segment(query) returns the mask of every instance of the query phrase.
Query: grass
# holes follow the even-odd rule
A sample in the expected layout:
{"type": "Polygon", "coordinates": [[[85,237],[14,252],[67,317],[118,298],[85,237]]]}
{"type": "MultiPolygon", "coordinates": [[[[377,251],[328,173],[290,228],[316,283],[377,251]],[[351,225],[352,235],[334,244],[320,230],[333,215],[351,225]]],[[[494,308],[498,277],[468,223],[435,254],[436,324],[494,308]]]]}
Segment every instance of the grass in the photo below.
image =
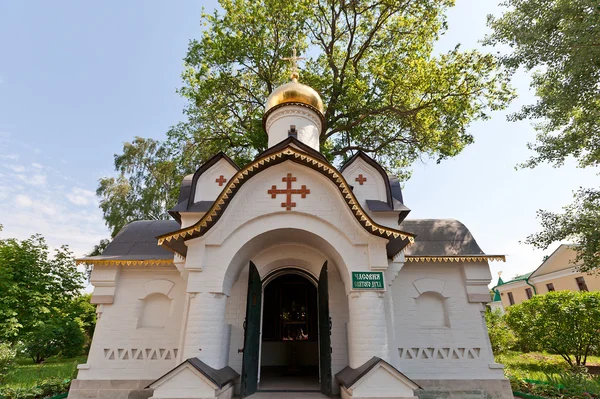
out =
{"type": "MultiPolygon", "coordinates": [[[[505,374],[516,378],[547,381],[549,376],[557,377],[562,373],[568,371],[569,367],[566,361],[559,355],[537,352],[526,353],[516,352],[509,352],[504,354],[496,356],[496,361],[505,365],[505,374]]],[[[596,356],[590,356],[587,360],[587,365],[600,365],[600,357],[596,356]]]]}
{"type": "Polygon", "coordinates": [[[70,379],[75,376],[77,364],[85,363],[87,357],[69,358],[68,359],[60,358],[50,358],[43,363],[38,365],[33,363],[32,359],[26,359],[22,358],[16,360],[14,368],[8,373],[2,387],[21,388],[27,388],[35,386],[41,381],[50,378],[70,379]]]}

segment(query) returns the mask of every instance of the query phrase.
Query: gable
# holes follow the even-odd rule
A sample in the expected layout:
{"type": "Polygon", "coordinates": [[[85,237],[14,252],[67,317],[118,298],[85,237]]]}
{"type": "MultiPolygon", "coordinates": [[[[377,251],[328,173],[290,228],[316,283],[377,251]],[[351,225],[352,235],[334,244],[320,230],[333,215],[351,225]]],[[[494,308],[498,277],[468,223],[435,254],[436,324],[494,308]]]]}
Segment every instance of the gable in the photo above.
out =
{"type": "Polygon", "coordinates": [[[220,158],[211,166],[200,174],[192,184],[194,190],[191,194],[189,205],[205,201],[214,201],[234,174],[239,170],[224,158],[220,158]]]}
{"type": "Polygon", "coordinates": [[[391,206],[391,190],[387,175],[383,169],[371,159],[365,156],[355,156],[344,165],[341,170],[343,175],[346,180],[353,188],[353,192],[362,207],[367,207],[367,200],[376,200],[384,202],[391,206]]]}
{"type": "Polygon", "coordinates": [[[353,397],[394,397],[414,397],[414,391],[418,386],[402,376],[396,370],[392,370],[381,363],[376,366],[364,377],[353,386],[353,397]]]}
{"type": "Polygon", "coordinates": [[[562,244],[531,274],[530,278],[537,277],[559,271],[572,269],[576,265],[572,262],[576,259],[576,253],[574,249],[568,245],[562,244]]]}
{"type": "Polygon", "coordinates": [[[348,184],[340,173],[329,164],[319,159],[290,146],[281,150],[263,156],[236,173],[229,181],[208,212],[197,222],[193,225],[158,237],[159,245],[164,245],[178,252],[176,243],[202,236],[215,225],[229,205],[232,199],[240,189],[244,185],[255,175],[265,170],[288,160],[308,167],[330,180],[336,188],[337,194],[342,199],[362,228],[371,234],[387,239],[393,246],[388,245],[388,257],[394,256],[414,239],[414,235],[399,230],[383,226],[373,221],[359,203],[348,184]]]}

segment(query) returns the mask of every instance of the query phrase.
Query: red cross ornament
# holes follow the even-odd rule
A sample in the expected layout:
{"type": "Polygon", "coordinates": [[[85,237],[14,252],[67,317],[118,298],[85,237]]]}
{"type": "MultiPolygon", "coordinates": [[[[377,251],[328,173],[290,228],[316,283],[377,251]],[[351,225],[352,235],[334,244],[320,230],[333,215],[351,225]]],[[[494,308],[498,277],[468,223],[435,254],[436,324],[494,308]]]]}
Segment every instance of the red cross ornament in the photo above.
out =
{"type": "Polygon", "coordinates": [[[358,185],[363,185],[363,183],[367,181],[367,179],[365,176],[364,178],[362,174],[358,174],[360,175],[356,178],[354,179],[360,184],[358,185]]]}
{"type": "Polygon", "coordinates": [[[310,194],[310,190],[306,188],[306,185],[302,185],[300,189],[292,189],[292,182],[296,182],[297,178],[293,177],[291,173],[287,173],[287,176],[282,178],[282,181],[286,183],[286,189],[277,189],[276,185],[273,185],[271,189],[268,190],[268,194],[270,194],[272,199],[275,199],[278,194],[286,194],[286,202],[281,203],[281,207],[286,208],[286,211],[291,211],[291,207],[296,207],[296,202],[292,202],[292,194],[300,194],[302,198],[306,198],[306,195],[310,194]]]}
{"type": "Polygon", "coordinates": [[[223,184],[228,180],[226,179],[225,179],[223,175],[220,175],[219,178],[218,178],[214,181],[220,185],[218,186],[223,186],[223,184]]]}

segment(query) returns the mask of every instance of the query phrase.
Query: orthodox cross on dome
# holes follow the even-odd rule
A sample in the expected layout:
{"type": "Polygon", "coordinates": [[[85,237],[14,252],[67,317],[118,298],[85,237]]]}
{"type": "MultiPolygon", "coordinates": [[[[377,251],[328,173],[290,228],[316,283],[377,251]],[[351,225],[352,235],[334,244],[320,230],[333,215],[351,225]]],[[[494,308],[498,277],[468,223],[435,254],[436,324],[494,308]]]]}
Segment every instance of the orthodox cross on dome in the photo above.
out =
{"type": "Polygon", "coordinates": [[[306,185],[302,185],[300,189],[292,189],[292,182],[296,182],[297,178],[293,177],[291,173],[287,173],[287,176],[282,178],[282,182],[286,182],[286,189],[277,189],[276,185],[273,185],[271,189],[267,191],[269,195],[270,194],[272,199],[275,199],[278,194],[286,194],[286,202],[281,203],[281,206],[286,208],[286,211],[291,211],[291,207],[296,207],[296,203],[292,201],[292,194],[300,194],[302,198],[306,198],[306,194],[310,194],[310,190],[306,188],[306,185]]]}
{"type": "Polygon", "coordinates": [[[218,178],[214,181],[220,185],[218,186],[223,186],[223,184],[228,180],[226,179],[225,179],[223,175],[220,175],[219,178],[218,178]]]}
{"type": "Polygon", "coordinates": [[[291,69],[291,78],[292,80],[296,79],[297,80],[299,76],[297,64],[298,59],[299,60],[303,60],[307,59],[303,57],[298,57],[296,54],[296,47],[293,47],[293,53],[292,57],[287,57],[281,58],[281,60],[288,61],[290,61],[291,69]]]}
{"type": "Polygon", "coordinates": [[[358,174],[360,175],[356,178],[354,179],[360,184],[358,185],[363,185],[363,183],[367,181],[367,179],[365,176],[364,178],[362,174],[358,174]]]}

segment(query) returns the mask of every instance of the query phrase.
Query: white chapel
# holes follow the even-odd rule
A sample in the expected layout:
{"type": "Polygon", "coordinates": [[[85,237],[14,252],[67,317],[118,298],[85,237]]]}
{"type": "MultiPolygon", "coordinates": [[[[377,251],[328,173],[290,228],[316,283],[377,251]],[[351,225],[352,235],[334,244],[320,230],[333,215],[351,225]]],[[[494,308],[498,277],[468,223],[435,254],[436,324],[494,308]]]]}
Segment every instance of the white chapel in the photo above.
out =
{"type": "Polygon", "coordinates": [[[481,250],[467,228],[457,220],[411,219],[398,180],[367,155],[359,151],[338,170],[319,151],[319,136],[324,130],[324,107],[318,92],[299,82],[297,73],[292,73],[292,81],[277,88],[267,100],[263,121],[269,147],[248,165],[238,165],[221,152],[182,180],[178,204],[169,212],[174,220],[135,221],[122,229],[101,255],[78,260],[94,266],[90,281],[94,287],[92,302],[97,305],[98,320],[87,363],[78,366],[78,377],[72,383],[69,399],[96,398],[226,399],[249,396],[278,398],[289,393],[362,399],[373,398],[513,398],[501,365],[495,363],[484,319],[485,304],[490,301],[488,261],[505,259],[500,255],[487,255],[481,250]]]}

